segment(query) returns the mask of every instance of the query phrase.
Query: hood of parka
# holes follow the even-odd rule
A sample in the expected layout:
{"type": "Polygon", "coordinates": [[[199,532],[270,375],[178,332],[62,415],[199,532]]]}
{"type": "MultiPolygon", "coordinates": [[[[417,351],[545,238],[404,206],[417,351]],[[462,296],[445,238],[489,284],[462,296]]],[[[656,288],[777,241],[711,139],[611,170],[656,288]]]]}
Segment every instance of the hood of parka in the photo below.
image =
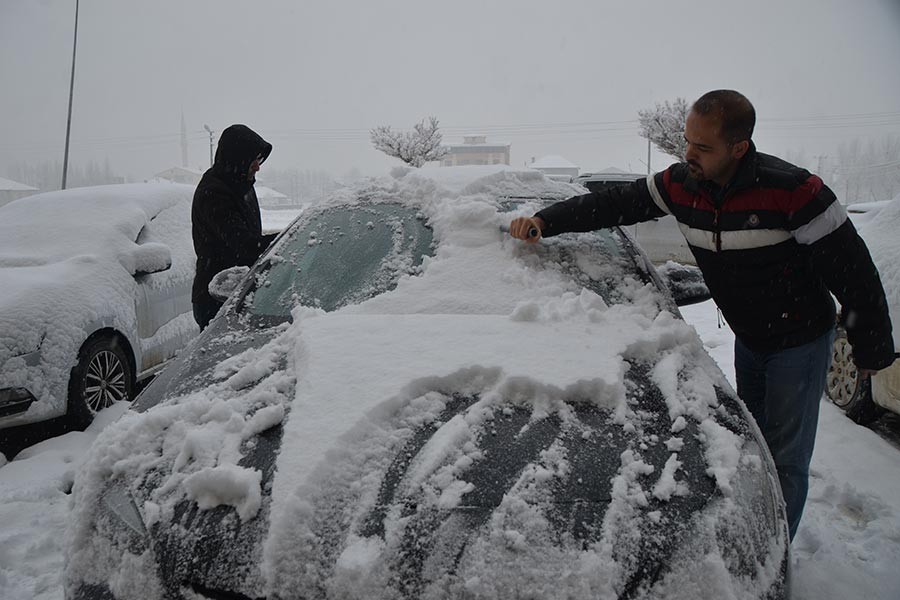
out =
{"type": "Polygon", "coordinates": [[[272,145],[264,140],[261,136],[245,125],[236,124],[230,126],[223,131],[218,143],[213,166],[211,170],[217,177],[230,186],[237,187],[245,187],[252,184],[254,180],[249,178],[249,171],[251,163],[259,156],[263,162],[272,151],[272,145]]]}

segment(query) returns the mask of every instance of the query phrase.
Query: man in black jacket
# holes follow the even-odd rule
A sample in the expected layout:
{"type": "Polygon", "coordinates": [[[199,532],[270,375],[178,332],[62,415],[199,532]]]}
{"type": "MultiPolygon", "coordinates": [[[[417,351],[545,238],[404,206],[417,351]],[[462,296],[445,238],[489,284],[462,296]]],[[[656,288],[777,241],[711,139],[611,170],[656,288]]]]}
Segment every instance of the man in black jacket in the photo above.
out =
{"type": "Polygon", "coordinates": [[[626,225],[670,214],[676,218],[713,297],[735,334],[735,365],[738,394],[747,405],[765,437],[778,470],[792,540],[796,531],[808,491],[808,469],[814,445],[820,403],[831,358],[835,309],[831,293],[840,301],[855,361],[863,378],[889,366],[894,359],[891,325],[882,284],[867,249],[832,191],[815,175],[772,156],[757,152],[751,138],[756,119],[753,106],[742,94],[727,89],[708,92],[693,104],[685,125],[686,160],[632,184],[571,198],[540,211],[532,217],[515,219],[510,226],[510,235],[529,242],[568,231],[588,231],[616,225],[626,225]]]}
{"type": "Polygon", "coordinates": [[[194,194],[192,208],[192,237],[197,260],[192,292],[192,300],[195,319],[203,330],[222,305],[209,295],[208,286],[212,278],[220,271],[235,266],[251,266],[276,235],[262,235],[260,211],[254,187],[255,175],[272,150],[272,146],[245,125],[236,124],[225,129],[220,137],[213,166],[204,174],[194,194]]]}

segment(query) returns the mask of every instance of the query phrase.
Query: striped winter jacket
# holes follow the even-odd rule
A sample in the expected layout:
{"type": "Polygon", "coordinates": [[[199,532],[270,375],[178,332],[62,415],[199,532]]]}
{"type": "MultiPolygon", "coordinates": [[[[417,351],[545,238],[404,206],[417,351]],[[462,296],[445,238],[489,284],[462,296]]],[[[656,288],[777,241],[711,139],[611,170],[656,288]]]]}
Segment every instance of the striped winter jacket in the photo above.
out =
{"type": "Polygon", "coordinates": [[[835,306],[829,291],[840,301],[856,363],[860,368],[883,369],[894,360],[891,325],[882,284],[867,249],[832,191],[817,176],[772,156],[760,153],[751,145],[731,183],[724,188],[691,178],[684,162],[633,183],[565,200],[536,213],[546,223],[542,235],[550,236],[569,231],[588,231],[616,225],[627,225],[671,214],[676,218],[713,297],[735,334],[752,350],[768,351],[797,346],[818,338],[835,324],[835,306]]]}

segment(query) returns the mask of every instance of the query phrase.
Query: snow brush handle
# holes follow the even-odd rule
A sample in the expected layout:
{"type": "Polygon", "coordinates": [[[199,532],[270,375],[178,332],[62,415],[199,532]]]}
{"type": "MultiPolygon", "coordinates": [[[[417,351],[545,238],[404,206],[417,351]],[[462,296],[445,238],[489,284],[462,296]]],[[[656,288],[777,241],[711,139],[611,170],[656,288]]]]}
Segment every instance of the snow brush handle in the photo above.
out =
{"type": "MultiPolygon", "coordinates": [[[[539,233],[538,227],[531,227],[528,231],[527,235],[528,239],[537,237],[539,233]]],[[[509,227],[502,225],[499,226],[499,230],[504,233],[510,233],[509,227]]]]}

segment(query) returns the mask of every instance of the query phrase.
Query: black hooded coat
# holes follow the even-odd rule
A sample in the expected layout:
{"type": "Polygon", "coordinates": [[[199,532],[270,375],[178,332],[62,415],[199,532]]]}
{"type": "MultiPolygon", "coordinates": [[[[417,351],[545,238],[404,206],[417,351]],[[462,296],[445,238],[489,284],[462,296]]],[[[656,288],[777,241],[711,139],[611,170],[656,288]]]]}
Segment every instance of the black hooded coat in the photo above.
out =
{"type": "Polygon", "coordinates": [[[262,163],[269,155],[273,146],[245,125],[235,124],[224,130],[219,141],[213,166],[205,172],[195,191],[192,207],[192,237],[197,260],[192,292],[192,303],[199,304],[218,302],[209,295],[208,284],[219,271],[232,267],[252,265],[276,235],[262,235],[259,204],[253,185],[255,180],[249,176],[250,165],[258,157],[262,163]]]}

